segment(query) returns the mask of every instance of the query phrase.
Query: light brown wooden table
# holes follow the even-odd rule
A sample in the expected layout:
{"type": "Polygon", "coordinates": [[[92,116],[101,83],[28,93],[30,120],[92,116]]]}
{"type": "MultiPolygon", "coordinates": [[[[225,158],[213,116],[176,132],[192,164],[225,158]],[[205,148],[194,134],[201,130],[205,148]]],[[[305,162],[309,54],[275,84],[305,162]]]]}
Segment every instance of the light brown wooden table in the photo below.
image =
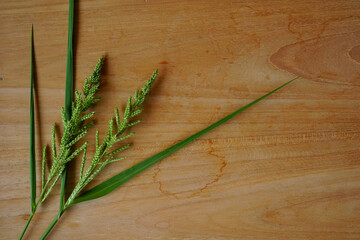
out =
{"type": "MultiPolygon", "coordinates": [[[[126,98],[148,78],[154,69],[159,68],[160,75],[145,106],[142,124],[134,128],[133,148],[123,154],[128,158],[122,162],[113,164],[101,173],[91,185],[97,184],[130,166],[172,145],[298,75],[303,77],[262,102],[153,167],[104,198],[80,204],[67,211],[48,239],[360,239],[360,1],[226,1],[94,0],[78,2],[76,14],[76,88],[80,87],[101,55],[106,54],[106,65],[100,94],[102,100],[95,108],[97,115],[97,126],[103,135],[116,105],[123,109],[126,98]]],[[[30,28],[34,24],[37,79],[36,101],[38,180],[40,185],[40,154],[42,146],[49,144],[51,124],[61,122],[59,109],[63,106],[67,35],[68,2],[63,0],[49,1],[0,1],[0,152],[0,239],[17,239],[30,212],[29,169],[29,91],[30,69],[30,28]]],[[[38,239],[58,211],[59,186],[41,208],[30,226],[26,239],[38,239]]],[[[74,185],[79,167],[76,163],[69,176],[70,187],[74,185]]],[[[94,141],[94,130],[89,133],[88,141],[94,141]]]]}

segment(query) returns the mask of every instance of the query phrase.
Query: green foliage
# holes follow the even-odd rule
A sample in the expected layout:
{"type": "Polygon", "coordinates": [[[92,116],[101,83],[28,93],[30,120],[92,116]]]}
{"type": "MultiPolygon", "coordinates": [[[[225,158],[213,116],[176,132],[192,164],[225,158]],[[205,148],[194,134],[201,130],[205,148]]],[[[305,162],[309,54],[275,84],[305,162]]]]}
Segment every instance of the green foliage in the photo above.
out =
{"type": "MultiPolygon", "coordinates": [[[[100,74],[103,58],[100,59],[91,76],[85,81],[82,93],[75,91],[75,100],[72,105],[72,116],[70,120],[67,120],[64,108],[61,109],[64,128],[64,132],[61,141],[58,155],[55,140],[55,131],[53,126],[52,143],[53,162],[43,189],[44,195],[40,196],[42,202],[47,198],[64,171],[67,163],[83,152],[81,164],[79,181],[75,187],[64,205],[52,223],[41,238],[44,239],[68,207],[73,204],[74,199],[78,196],[82,189],[90,182],[110,163],[122,160],[125,157],[116,157],[117,154],[129,148],[131,144],[127,144],[113,149],[114,145],[134,135],[134,133],[124,134],[126,130],[140,122],[140,120],[132,120],[144,110],[140,105],[146,100],[152,85],[157,77],[158,71],[156,70],[141,90],[137,90],[133,97],[129,97],[127,103],[122,119],[117,108],[115,110],[115,123],[112,118],[109,122],[108,131],[101,144],[99,144],[99,132],[96,131],[95,143],[96,149],[89,166],[84,173],[88,142],[84,142],[80,147],[75,148],[75,144],[87,134],[89,128],[93,126],[93,121],[86,123],[84,122],[93,116],[94,112],[88,113],[84,113],[93,105],[101,99],[95,98],[95,94],[99,88],[100,84],[100,74]]],[[[44,153],[43,164],[43,170],[46,161],[44,153]]],[[[45,179],[44,174],[41,178],[45,179]]]]}
{"type": "Polygon", "coordinates": [[[30,180],[31,202],[31,208],[32,212],[34,212],[36,207],[35,208],[36,202],[36,174],[35,153],[35,130],[34,109],[34,95],[33,97],[34,91],[35,70],[34,61],[35,61],[34,56],[34,44],[33,31],[33,27],[32,25],[31,34],[31,70],[30,91],[30,180]]]}
{"type": "Polygon", "coordinates": [[[80,203],[81,202],[95,199],[106,195],[113,191],[132,178],[161,160],[184,147],[196,139],[233,118],[234,117],[248,108],[267,97],[274,93],[285,86],[298,78],[298,76],[284,84],[254,101],[230,114],[211,125],[176,144],[153,156],[137,164],[107,180],[89,190],[73,200],[72,204],[80,203]]]}
{"type": "Polygon", "coordinates": [[[123,157],[116,157],[117,154],[129,148],[131,144],[127,144],[113,149],[114,145],[134,135],[134,133],[125,134],[126,130],[140,122],[140,120],[134,120],[143,110],[141,105],[145,100],[157,75],[157,69],[141,90],[137,90],[133,97],[129,96],[123,116],[121,118],[117,107],[115,110],[115,119],[110,119],[107,133],[100,145],[99,140],[99,131],[96,132],[96,150],[89,167],[85,170],[86,153],[88,142],[84,142],[79,148],[75,146],[88,132],[88,131],[95,123],[90,119],[94,116],[94,112],[87,113],[89,109],[101,99],[95,96],[100,86],[100,75],[103,62],[103,57],[101,57],[98,62],[91,75],[85,81],[82,91],[75,91],[75,98],[71,105],[72,117],[68,119],[65,108],[61,108],[61,113],[64,130],[58,147],[57,148],[56,139],[55,126],[52,126],[52,141],[51,148],[52,162],[48,173],[46,177],[46,164],[49,160],[47,157],[47,147],[43,147],[42,162],[42,184],[41,193],[36,203],[34,202],[34,207],[26,225],[20,237],[22,238],[36,210],[41,203],[45,201],[54,188],[59,179],[63,176],[67,163],[83,152],[82,158],[79,181],[68,199],[59,212],[58,217],[69,207],[80,192],[89,182],[109,164],[124,159],[123,157]]]}

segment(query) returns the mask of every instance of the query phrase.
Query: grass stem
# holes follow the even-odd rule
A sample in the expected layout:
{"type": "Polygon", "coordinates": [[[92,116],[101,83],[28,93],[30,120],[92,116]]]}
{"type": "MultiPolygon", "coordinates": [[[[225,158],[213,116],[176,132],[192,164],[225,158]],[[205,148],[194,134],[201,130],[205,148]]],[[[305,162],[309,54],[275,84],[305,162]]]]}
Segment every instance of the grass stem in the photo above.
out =
{"type": "Polygon", "coordinates": [[[19,240],[21,240],[23,237],[32,219],[34,215],[35,211],[33,211],[29,217],[19,238],[19,240]]]}
{"type": "Polygon", "coordinates": [[[58,214],[53,220],[49,226],[43,234],[40,239],[41,240],[45,239],[50,232],[54,227],[59,220],[61,216],[62,216],[66,209],[62,209],[64,210],[61,210],[58,214]]]}

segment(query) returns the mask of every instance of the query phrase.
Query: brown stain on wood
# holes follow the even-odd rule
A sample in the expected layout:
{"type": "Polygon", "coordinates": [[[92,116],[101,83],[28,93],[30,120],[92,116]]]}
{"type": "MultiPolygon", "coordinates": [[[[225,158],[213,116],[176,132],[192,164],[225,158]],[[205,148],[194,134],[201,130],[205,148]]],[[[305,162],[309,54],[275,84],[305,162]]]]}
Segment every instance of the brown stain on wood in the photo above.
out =
{"type": "Polygon", "coordinates": [[[158,175],[159,175],[161,171],[160,166],[156,168],[155,169],[154,173],[152,177],[154,183],[158,183],[158,188],[161,193],[173,196],[174,197],[177,199],[179,199],[179,198],[176,193],[173,193],[169,191],[164,189],[162,182],[159,180],[158,179],[158,175]]]}
{"type": "Polygon", "coordinates": [[[215,178],[211,181],[207,183],[201,188],[200,187],[199,191],[193,193],[188,196],[188,198],[193,197],[201,193],[210,186],[215,183],[218,182],[223,175],[223,171],[226,166],[227,166],[227,162],[225,161],[224,157],[217,154],[213,145],[213,141],[214,140],[210,139],[208,141],[210,149],[208,153],[208,154],[213,156],[220,160],[221,162],[221,168],[220,166],[219,171],[215,176],[215,178]]]}
{"type": "MultiPolygon", "coordinates": [[[[227,165],[226,159],[225,161],[224,156],[219,156],[221,155],[217,154],[215,149],[213,145],[214,145],[214,141],[212,139],[208,139],[207,141],[210,149],[208,152],[208,154],[217,158],[221,163],[221,165],[219,169],[217,174],[215,176],[211,181],[206,183],[199,189],[190,194],[185,196],[186,198],[190,198],[202,193],[210,186],[218,182],[223,175],[223,171],[227,165]]],[[[173,196],[177,199],[180,199],[180,195],[164,188],[163,184],[158,178],[159,173],[160,175],[161,169],[159,165],[157,168],[155,168],[153,176],[152,175],[153,182],[158,184],[158,188],[161,193],[173,196]]]]}

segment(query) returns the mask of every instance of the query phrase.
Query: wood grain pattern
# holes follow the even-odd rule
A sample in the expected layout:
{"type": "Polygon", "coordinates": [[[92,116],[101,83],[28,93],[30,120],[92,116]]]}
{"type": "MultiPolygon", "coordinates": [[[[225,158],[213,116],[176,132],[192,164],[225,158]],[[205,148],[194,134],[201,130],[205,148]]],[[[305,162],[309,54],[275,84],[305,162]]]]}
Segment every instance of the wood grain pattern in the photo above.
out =
{"type": "MultiPolygon", "coordinates": [[[[160,76],[146,104],[142,124],[134,129],[133,148],[125,153],[127,159],[104,170],[92,185],[99,182],[179,141],[278,86],[299,73],[302,78],[249,110],[153,167],[104,198],[80,204],[67,211],[48,239],[360,239],[360,1],[282,1],[120,0],[83,0],[76,5],[76,88],[80,87],[101,54],[107,55],[101,93],[102,101],[95,107],[98,128],[103,134],[115,106],[124,107],[127,96],[140,86],[155,68],[159,68],[160,76]]],[[[14,239],[18,237],[30,212],[29,169],[28,162],[30,51],[30,28],[34,23],[37,72],[36,108],[37,132],[37,156],[41,156],[41,146],[50,143],[51,124],[61,122],[59,110],[64,100],[68,2],[61,0],[10,1],[2,0],[0,11],[0,158],[0,239],[14,239]]],[[[57,188],[35,217],[26,235],[26,239],[37,239],[57,213],[59,192],[57,188]]],[[[74,184],[80,164],[74,164],[70,177],[70,186],[74,184]]],[[[89,133],[88,139],[93,142],[95,130],[89,133]]]]}

